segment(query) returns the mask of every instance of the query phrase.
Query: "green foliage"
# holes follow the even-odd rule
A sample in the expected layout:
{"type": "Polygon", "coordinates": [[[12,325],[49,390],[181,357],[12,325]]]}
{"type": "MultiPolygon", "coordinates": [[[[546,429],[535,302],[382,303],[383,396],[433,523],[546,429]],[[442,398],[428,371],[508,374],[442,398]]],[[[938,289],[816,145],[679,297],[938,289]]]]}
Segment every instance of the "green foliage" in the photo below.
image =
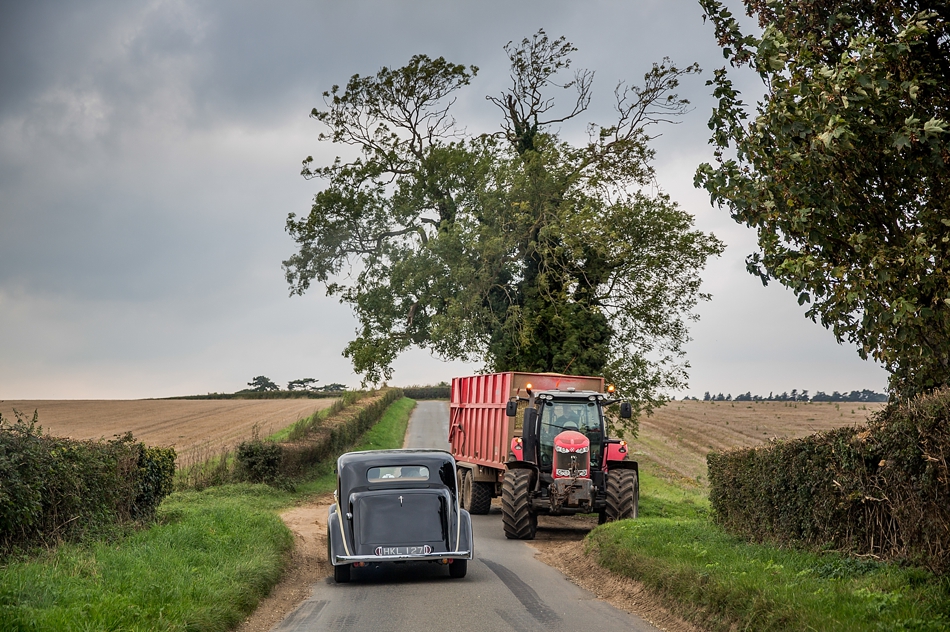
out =
{"type": "Polygon", "coordinates": [[[114,524],[151,518],[162,499],[170,493],[175,469],[175,451],[169,448],[148,448],[128,434],[107,442],[79,441],[43,435],[35,412],[30,422],[16,412],[16,421],[8,424],[0,415],[0,551],[8,551],[13,548],[77,538],[91,532],[106,531],[114,524]]]}
{"type": "MultiPolygon", "coordinates": [[[[279,387],[271,380],[265,376],[258,376],[246,384],[250,387],[249,391],[254,392],[280,391],[279,387]]],[[[288,388],[288,390],[293,390],[292,388],[288,388]]]]}
{"type": "Polygon", "coordinates": [[[238,625],[277,582],[293,544],[292,535],[275,514],[274,489],[246,485],[217,488],[204,493],[175,493],[162,504],[157,525],[113,542],[61,546],[43,556],[10,562],[0,569],[0,631],[157,630],[177,631],[192,630],[226,631],[238,625]]]}
{"type": "Polygon", "coordinates": [[[683,113],[688,103],[675,94],[681,78],[699,71],[696,65],[680,69],[667,60],[652,67],[641,86],[617,85],[616,120],[607,126],[590,125],[590,142],[574,146],[555,131],[588,108],[593,72],[577,70],[572,81],[560,77],[570,69],[574,47],[562,38],[551,40],[540,30],[535,36],[505,47],[511,63],[511,89],[491,100],[502,112],[502,132],[472,137],[449,113],[457,91],[467,86],[478,69],[418,55],[402,68],[382,68],[375,76],[354,75],[343,89],[336,85],[324,95],[326,107],[311,114],[330,129],[321,139],[354,146],[360,153],[357,159],[316,168],[307,157],[302,174],[325,182],[306,217],[288,216],[286,228],[300,248],[284,265],[291,293],[303,294],[314,280],[353,308],[361,325],[344,352],[369,382],[390,379],[392,361],[409,346],[426,347],[442,358],[483,360],[489,369],[604,374],[643,408],[662,400],[662,390],[683,386],[686,377],[682,351],[695,302],[707,297],[699,292],[699,269],[723,248],[718,240],[692,228],[692,219],[667,196],[654,191],[650,127],[683,113]],[[573,106],[557,112],[553,93],[561,87],[575,90],[573,106]],[[360,260],[356,276],[344,276],[352,260],[360,260]]]}
{"type": "Polygon", "coordinates": [[[432,386],[412,386],[403,388],[404,395],[409,398],[415,400],[448,400],[451,396],[451,387],[447,384],[432,386]]]}
{"type": "Polygon", "coordinates": [[[898,405],[893,404],[873,418],[866,429],[845,428],[792,441],[777,441],[768,446],[707,455],[711,501],[717,519],[728,531],[754,539],[849,551],[886,558],[906,559],[944,575],[950,572],[950,546],[945,535],[950,529],[950,388],[898,405]]]}
{"type": "Polygon", "coordinates": [[[704,518],[644,518],[613,523],[596,528],[588,538],[588,549],[602,567],[644,583],[668,608],[708,630],[725,632],[730,630],[793,631],[828,630],[862,632],[869,630],[944,630],[950,621],[950,592],[946,583],[921,569],[851,559],[836,553],[809,553],[786,548],[743,542],[704,518]]]}
{"type": "Polygon", "coordinates": [[[176,451],[172,448],[149,447],[139,443],[138,467],[135,478],[138,482],[138,491],[133,505],[132,518],[139,520],[152,518],[156,510],[164,498],[170,494],[173,490],[176,465],[176,451]]]}
{"type": "Polygon", "coordinates": [[[800,304],[810,303],[805,315],[831,329],[839,341],[853,342],[862,358],[873,357],[891,373],[890,389],[904,399],[950,383],[950,171],[950,38],[950,13],[946,4],[919,0],[778,0],[771,2],[744,0],[748,11],[764,29],[760,37],[742,34],[733,15],[718,0],[699,0],[732,66],[748,66],[758,73],[767,89],[753,116],[723,68],[710,83],[719,103],[710,120],[718,165],[702,164],[695,181],[709,192],[713,202],[728,207],[734,219],[757,230],[760,251],[749,256],[746,267],[765,282],[773,278],[795,291],[800,304]]]}
{"type": "MultiPolygon", "coordinates": [[[[306,434],[290,442],[279,444],[282,454],[280,462],[280,474],[284,479],[293,480],[307,475],[312,469],[320,464],[333,459],[352,445],[362,435],[379,422],[388,407],[404,397],[400,389],[390,388],[360,406],[354,406],[339,414],[335,424],[319,424],[306,430],[306,434]]],[[[347,402],[345,397],[340,403],[350,407],[356,398],[362,399],[363,393],[347,393],[352,402],[347,402]]]]}
{"type": "Polygon", "coordinates": [[[240,444],[234,454],[218,455],[213,462],[197,464],[179,478],[180,488],[200,488],[237,481],[264,483],[283,488],[289,489],[323,463],[332,460],[378,422],[389,405],[403,397],[401,389],[387,389],[380,392],[348,391],[329,407],[291,426],[286,433],[279,433],[280,441],[265,440],[255,437],[240,444]]]}
{"type": "Polygon", "coordinates": [[[356,445],[349,449],[354,451],[388,449],[395,449],[402,448],[405,442],[410,414],[416,404],[415,400],[404,397],[394,401],[385,411],[379,422],[364,434],[356,445]]]}
{"type": "MultiPolygon", "coordinates": [[[[87,542],[79,546],[65,545],[32,558],[6,562],[0,569],[0,630],[232,630],[276,584],[285,565],[294,540],[275,512],[304,500],[311,494],[332,491],[336,477],[329,464],[335,462],[335,455],[319,471],[319,478],[299,484],[296,494],[262,485],[231,484],[171,494],[160,506],[156,526],[104,543],[87,542]]],[[[396,448],[402,445],[412,400],[398,399],[353,449],[396,448]]]]}
{"type": "Polygon", "coordinates": [[[316,384],[317,380],[313,378],[303,378],[290,381],[287,386],[287,390],[290,391],[300,390],[307,391],[316,390],[316,384]]]}
{"type": "Polygon", "coordinates": [[[923,569],[846,556],[839,553],[815,553],[763,544],[747,544],[711,521],[707,514],[709,504],[702,491],[677,476],[659,476],[661,469],[641,461],[640,518],[607,524],[594,530],[587,540],[587,551],[604,567],[646,585],[651,598],[706,630],[770,630],[793,631],[820,630],[944,630],[950,618],[950,583],[923,569]]]}
{"type": "Polygon", "coordinates": [[[237,460],[239,465],[241,478],[253,483],[273,483],[278,480],[282,456],[281,445],[256,439],[250,441],[242,442],[239,446],[237,452],[237,460]]]}

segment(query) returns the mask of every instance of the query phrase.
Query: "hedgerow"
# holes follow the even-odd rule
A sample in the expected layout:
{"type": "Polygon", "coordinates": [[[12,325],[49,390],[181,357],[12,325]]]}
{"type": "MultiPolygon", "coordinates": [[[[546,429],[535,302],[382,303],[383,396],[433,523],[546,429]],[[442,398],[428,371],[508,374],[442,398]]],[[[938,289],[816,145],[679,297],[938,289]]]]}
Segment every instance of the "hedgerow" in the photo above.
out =
{"type": "Polygon", "coordinates": [[[149,519],[161,501],[171,490],[175,465],[175,451],[170,448],[150,448],[135,441],[131,433],[106,441],[80,441],[43,434],[36,412],[29,421],[16,412],[16,421],[11,423],[0,416],[0,553],[9,552],[12,548],[78,538],[87,532],[105,529],[114,524],[149,519]]]}
{"type": "Polygon", "coordinates": [[[313,423],[302,426],[293,433],[290,442],[274,443],[257,439],[242,443],[238,449],[238,476],[252,482],[281,483],[300,477],[316,465],[336,456],[354,443],[356,439],[378,422],[389,405],[403,397],[402,389],[392,388],[372,398],[361,407],[352,406],[362,397],[356,394],[342,398],[328,416],[314,417],[313,423]],[[331,417],[335,423],[327,423],[331,417]]]}
{"type": "Polygon", "coordinates": [[[715,518],[729,531],[753,539],[840,550],[883,558],[902,558],[942,574],[950,573],[950,388],[890,406],[871,418],[866,428],[844,428],[791,441],[775,441],[771,445],[708,455],[710,499],[715,518]]]}

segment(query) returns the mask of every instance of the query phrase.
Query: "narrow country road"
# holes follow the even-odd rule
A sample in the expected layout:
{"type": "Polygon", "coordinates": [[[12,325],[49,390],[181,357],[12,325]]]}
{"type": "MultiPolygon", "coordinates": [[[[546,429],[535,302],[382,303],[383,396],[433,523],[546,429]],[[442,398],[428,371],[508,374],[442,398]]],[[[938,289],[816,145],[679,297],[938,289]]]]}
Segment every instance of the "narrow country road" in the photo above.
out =
{"type": "MultiPolygon", "coordinates": [[[[425,630],[484,632],[511,630],[518,632],[575,632],[588,629],[600,632],[637,632],[658,630],[644,620],[616,609],[570,582],[558,571],[536,560],[530,543],[506,540],[501,527],[501,518],[496,509],[490,515],[472,516],[475,535],[475,559],[470,562],[467,577],[459,580],[450,579],[444,567],[432,564],[391,564],[375,569],[354,569],[352,583],[337,585],[330,577],[314,585],[312,596],[274,628],[272,632],[291,632],[317,630],[338,630],[374,632],[417,632],[425,630]]],[[[447,449],[448,407],[447,402],[419,402],[411,417],[406,447],[447,449]]]]}

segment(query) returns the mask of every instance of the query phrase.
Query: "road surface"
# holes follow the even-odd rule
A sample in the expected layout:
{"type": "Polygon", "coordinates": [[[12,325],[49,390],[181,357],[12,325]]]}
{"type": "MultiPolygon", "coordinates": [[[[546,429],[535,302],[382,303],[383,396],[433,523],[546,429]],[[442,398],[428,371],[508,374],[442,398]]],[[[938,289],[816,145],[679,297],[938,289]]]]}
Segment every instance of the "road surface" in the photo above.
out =
{"type": "MultiPolygon", "coordinates": [[[[473,516],[475,559],[469,562],[468,573],[464,579],[450,579],[445,567],[433,564],[390,564],[374,569],[353,569],[353,582],[336,585],[330,577],[314,585],[311,597],[274,628],[272,632],[298,632],[314,630],[338,630],[376,632],[416,632],[424,630],[483,632],[510,630],[517,632],[547,632],[593,630],[600,632],[651,632],[658,629],[639,618],[616,609],[570,582],[560,572],[534,559],[534,551],[528,543],[505,539],[501,526],[501,518],[496,509],[489,515],[473,516]]],[[[407,447],[448,449],[448,404],[444,402],[420,402],[412,414],[406,442],[407,447]]]]}

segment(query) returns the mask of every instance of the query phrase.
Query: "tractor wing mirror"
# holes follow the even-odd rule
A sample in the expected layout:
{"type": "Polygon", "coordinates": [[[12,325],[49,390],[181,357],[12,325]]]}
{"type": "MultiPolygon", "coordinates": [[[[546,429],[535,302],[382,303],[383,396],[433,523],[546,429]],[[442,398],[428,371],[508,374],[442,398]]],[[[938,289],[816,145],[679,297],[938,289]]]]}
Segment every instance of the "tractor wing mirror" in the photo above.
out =
{"type": "Polygon", "coordinates": [[[620,417],[623,419],[628,419],[632,418],[632,407],[630,403],[625,401],[620,403],[620,417]]]}
{"type": "Polygon", "coordinates": [[[516,417],[517,413],[518,402],[514,400],[507,401],[506,410],[506,417],[516,417]]]}

